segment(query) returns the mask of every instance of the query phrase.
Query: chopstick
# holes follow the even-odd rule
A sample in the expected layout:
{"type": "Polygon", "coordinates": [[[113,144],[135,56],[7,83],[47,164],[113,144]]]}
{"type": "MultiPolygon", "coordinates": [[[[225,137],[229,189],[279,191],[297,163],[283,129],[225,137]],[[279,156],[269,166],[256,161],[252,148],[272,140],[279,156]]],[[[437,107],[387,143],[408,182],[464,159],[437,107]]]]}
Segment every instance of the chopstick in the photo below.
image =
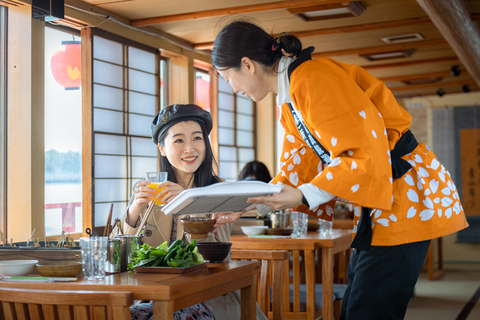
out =
{"type": "Polygon", "coordinates": [[[139,226],[135,235],[136,236],[140,236],[140,234],[147,221],[148,218],[152,211],[154,206],[155,206],[155,202],[153,200],[151,201],[150,201],[146,212],[144,216],[141,221],[140,226],[139,226]]]}
{"type": "Polygon", "coordinates": [[[114,205],[112,202],[110,210],[107,220],[107,221],[103,234],[104,238],[106,235],[107,237],[110,232],[111,224],[111,220],[113,211],[113,207],[114,205]]]}

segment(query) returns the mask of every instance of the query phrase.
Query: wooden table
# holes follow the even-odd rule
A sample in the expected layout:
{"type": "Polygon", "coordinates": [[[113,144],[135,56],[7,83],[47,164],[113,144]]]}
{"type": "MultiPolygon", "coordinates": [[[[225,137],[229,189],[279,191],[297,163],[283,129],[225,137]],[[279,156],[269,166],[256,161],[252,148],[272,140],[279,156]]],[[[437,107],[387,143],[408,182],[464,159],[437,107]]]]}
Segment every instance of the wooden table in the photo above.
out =
{"type": "Polygon", "coordinates": [[[172,319],[174,311],[211,299],[236,290],[241,289],[241,319],[256,320],[256,275],[260,272],[259,262],[245,261],[230,261],[222,263],[209,263],[207,268],[183,274],[137,273],[132,271],[108,275],[102,280],[86,280],[82,278],[75,282],[16,282],[0,281],[0,287],[63,290],[85,290],[132,291],[134,299],[153,300],[154,319],[172,319]]]}
{"type": "MultiPolygon", "coordinates": [[[[333,279],[334,279],[333,268],[333,255],[349,249],[352,239],[352,230],[340,229],[333,229],[331,235],[326,237],[321,237],[318,232],[308,232],[306,239],[279,238],[259,237],[248,237],[244,235],[233,235],[229,238],[232,243],[232,249],[239,249],[274,250],[296,250],[293,252],[303,251],[305,258],[306,269],[307,311],[307,319],[315,319],[315,308],[314,304],[315,292],[315,280],[314,254],[317,249],[320,253],[321,257],[321,261],[323,296],[323,305],[322,312],[324,320],[333,320],[334,316],[333,279]]],[[[299,271],[294,268],[293,273],[293,286],[298,285],[300,276],[299,271]]],[[[300,259],[297,252],[297,256],[293,256],[294,259],[300,259]]]]}

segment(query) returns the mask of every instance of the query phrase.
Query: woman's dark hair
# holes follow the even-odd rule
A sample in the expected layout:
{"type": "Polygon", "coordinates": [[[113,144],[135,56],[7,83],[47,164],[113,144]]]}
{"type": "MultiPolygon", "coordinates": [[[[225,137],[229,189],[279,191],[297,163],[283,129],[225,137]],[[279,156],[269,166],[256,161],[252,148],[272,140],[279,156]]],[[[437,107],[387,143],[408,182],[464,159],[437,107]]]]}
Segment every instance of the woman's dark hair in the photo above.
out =
{"type": "Polygon", "coordinates": [[[252,180],[257,180],[262,181],[267,183],[271,181],[272,179],[269,172],[267,167],[262,162],[256,161],[252,161],[248,163],[247,163],[243,169],[240,173],[238,177],[238,181],[244,180],[248,180],[247,178],[251,177],[254,179],[252,180]]]}
{"type": "MultiPolygon", "coordinates": [[[[214,173],[213,167],[217,165],[217,164],[214,158],[212,149],[205,125],[205,124],[199,121],[193,119],[184,121],[193,121],[197,122],[200,126],[202,131],[203,139],[205,143],[205,157],[203,162],[198,169],[194,172],[194,187],[201,187],[213,184],[221,181],[219,177],[214,173]]],[[[168,172],[168,180],[172,182],[177,183],[173,167],[166,157],[161,155],[160,158],[160,162],[159,171],[164,172],[168,172]]],[[[164,146],[166,137],[168,133],[169,129],[168,129],[159,136],[158,143],[162,146],[164,146]]]]}
{"type": "Polygon", "coordinates": [[[282,50],[289,56],[295,56],[299,54],[302,49],[301,41],[295,36],[282,33],[279,37],[275,38],[256,25],[252,23],[244,21],[235,21],[225,26],[216,37],[212,54],[212,63],[215,69],[220,70],[225,70],[231,68],[239,69],[241,64],[241,58],[246,57],[263,65],[268,68],[273,66],[283,55],[282,50]]]}

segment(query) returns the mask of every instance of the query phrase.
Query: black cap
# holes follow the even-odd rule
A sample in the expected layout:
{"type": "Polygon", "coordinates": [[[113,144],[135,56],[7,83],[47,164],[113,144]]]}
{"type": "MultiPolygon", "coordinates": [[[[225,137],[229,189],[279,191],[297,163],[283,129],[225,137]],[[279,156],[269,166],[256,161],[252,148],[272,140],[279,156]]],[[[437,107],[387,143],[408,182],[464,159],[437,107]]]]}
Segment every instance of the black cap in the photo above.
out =
{"type": "Polygon", "coordinates": [[[155,144],[158,144],[158,137],[164,132],[172,126],[180,122],[190,120],[199,122],[204,124],[207,131],[207,136],[212,131],[212,118],[209,112],[196,105],[192,104],[181,105],[175,104],[162,109],[154,118],[151,125],[152,135],[152,139],[155,144]]]}

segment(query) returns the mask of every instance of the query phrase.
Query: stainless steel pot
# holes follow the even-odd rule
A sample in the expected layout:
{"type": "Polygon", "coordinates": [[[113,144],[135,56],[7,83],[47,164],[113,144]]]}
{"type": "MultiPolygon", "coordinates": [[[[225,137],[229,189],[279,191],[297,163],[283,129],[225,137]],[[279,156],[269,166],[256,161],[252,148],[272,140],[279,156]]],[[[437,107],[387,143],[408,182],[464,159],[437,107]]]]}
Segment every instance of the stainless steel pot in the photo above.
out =
{"type": "Polygon", "coordinates": [[[283,210],[279,211],[277,211],[270,213],[271,227],[271,228],[276,229],[282,229],[293,228],[291,213],[283,210]]]}
{"type": "Polygon", "coordinates": [[[131,262],[131,255],[140,249],[144,242],[144,236],[126,235],[118,235],[113,238],[121,241],[120,247],[121,263],[121,272],[127,271],[127,267],[131,262]]]}

